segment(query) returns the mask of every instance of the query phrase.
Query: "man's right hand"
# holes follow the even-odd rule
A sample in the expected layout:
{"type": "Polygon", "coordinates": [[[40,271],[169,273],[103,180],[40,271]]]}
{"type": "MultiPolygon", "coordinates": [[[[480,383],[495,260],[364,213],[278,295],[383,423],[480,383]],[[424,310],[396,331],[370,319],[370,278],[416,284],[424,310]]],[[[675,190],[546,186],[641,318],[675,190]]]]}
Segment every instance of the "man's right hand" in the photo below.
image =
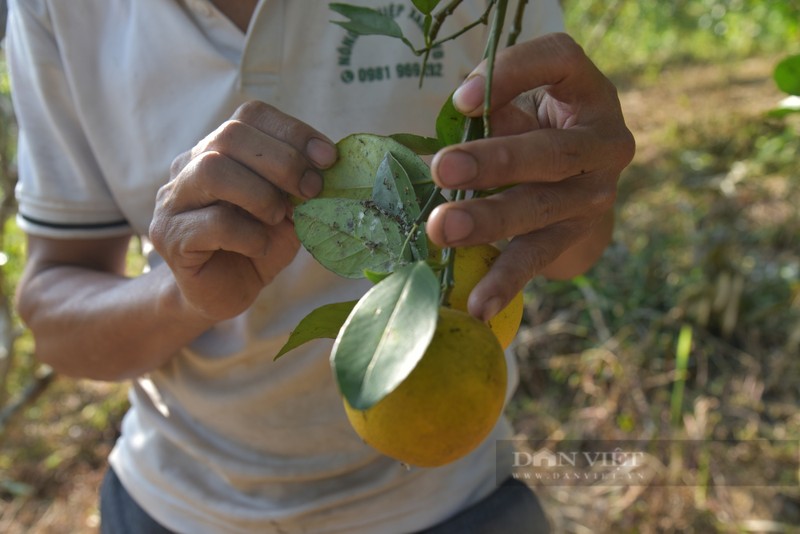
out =
{"type": "Polygon", "coordinates": [[[159,190],[149,235],[156,250],[171,268],[185,303],[207,320],[214,322],[235,316],[247,309],[263,287],[291,262],[300,246],[291,221],[291,205],[286,194],[304,198],[315,197],[322,189],[321,170],[333,164],[337,156],[335,147],[327,138],[309,126],[264,103],[254,101],[242,105],[229,120],[173,162],[170,181],[159,190]]]}

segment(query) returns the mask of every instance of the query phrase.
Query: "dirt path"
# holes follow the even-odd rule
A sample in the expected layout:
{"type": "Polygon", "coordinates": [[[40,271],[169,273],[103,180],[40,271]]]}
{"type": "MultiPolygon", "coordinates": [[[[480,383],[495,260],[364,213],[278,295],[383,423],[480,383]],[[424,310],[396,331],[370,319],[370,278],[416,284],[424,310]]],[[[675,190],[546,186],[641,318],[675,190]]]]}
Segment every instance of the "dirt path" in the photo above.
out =
{"type": "Polygon", "coordinates": [[[637,153],[635,162],[644,163],[653,161],[660,152],[660,141],[670,130],[692,124],[703,125],[724,120],[725,114],[756,117],[774,107],[783,96],[772,81],[771,73],[779,57],[763,57],[719,65],[696,65],[665,70],[656,80],[642,81],[620,92],[620,98],[629,128],[633,131],[637,141],[637,153]]]}

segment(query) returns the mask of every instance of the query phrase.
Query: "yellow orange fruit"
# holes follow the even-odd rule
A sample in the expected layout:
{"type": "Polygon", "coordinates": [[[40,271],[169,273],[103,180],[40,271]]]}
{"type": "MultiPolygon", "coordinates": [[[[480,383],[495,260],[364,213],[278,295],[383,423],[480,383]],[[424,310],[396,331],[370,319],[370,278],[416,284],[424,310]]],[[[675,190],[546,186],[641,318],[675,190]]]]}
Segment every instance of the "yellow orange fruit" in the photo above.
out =
{"type": "Polygon", "coordinates": [[[501,415],[505,398],[507,374],[504,352],[498,340],[486,324],[463,312],[441,307],[433,339],[416,367],[398,387],[372,407],[365,410],[354,409],[345,401],[345,409],[351,425],[366,443],[385,454],[409,465],[428,467],[444,465],[464,456],[480,444],[488,435],[501,415]]]}
{"type": "MultiPolygon", "coordinates": [[[[491,245],[484,244],[473,246],[455,248],[454,273],[454,284],[449,297],[449,305],[454,309],[466,312],[469,295],[477,284],[488,272],[495,260],[500,254],[500,250],[491,245]]],[[[488,321],[489,326],[495,334],[505,350],[515,338],[522,320],[523,310],[523,295],[520,291],[500,312],[488,321]]],[[[429,257],[439,259],[440,251],[436,246],[429,242],[429,257]]]]}

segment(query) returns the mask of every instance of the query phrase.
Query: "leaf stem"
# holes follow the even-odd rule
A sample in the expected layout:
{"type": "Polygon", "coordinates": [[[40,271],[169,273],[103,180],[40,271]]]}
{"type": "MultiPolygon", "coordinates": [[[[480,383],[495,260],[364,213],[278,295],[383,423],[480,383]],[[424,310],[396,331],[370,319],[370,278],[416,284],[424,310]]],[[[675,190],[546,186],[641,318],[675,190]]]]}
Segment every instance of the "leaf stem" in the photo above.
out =
{"type": "Polygon", "coordinates": [[[407,248],[410,244],[411,240],[415,237],[426,220],[437,204],[437,199],[442,193],[442,188],[435,185],[419,214],[413,222],[409,231],[406,236],[400,252],[400,257],[403,257],[407,248]]]}

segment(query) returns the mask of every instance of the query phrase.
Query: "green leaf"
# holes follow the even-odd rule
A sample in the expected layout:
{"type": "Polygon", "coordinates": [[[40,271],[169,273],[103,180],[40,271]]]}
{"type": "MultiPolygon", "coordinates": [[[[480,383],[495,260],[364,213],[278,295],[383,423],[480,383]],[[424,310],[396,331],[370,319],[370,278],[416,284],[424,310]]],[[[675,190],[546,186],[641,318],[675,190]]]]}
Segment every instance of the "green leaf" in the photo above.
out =
{"type": "Polygon", "coordinates": [[[390,137],[419,155],[432,155],[439,151],[444,145],[436,138],[428,137],[405,133],[392,134],[390,137]]]}
{"type": "Polygon", "coordinates": [[[430,46],[431,42],[429,35],[433,20],[433,17],[429,14],[425,16],[423,26],[423,33],[426,37],[426,45],[430,46]]]}
{"type": "Polygon", "coordinates": [[[441,0],[412,0],[415,7],[423,14],[428,15],[436,8],[440,1],[441,0]]]}
{"type": "Polygon", "coordinates": [[[291,333],[287,341],[274,358],[276,360],[288,352],[310,341],[323,338],[335,339],[357,301],[349,301],[324,305],[314,310],[301,320],[291,333]]]}
{"type": "Polygon", "coordinates": [[[781,118],[793,114],[800,113],[800,97],[792,95],[785,98],[780,102],[777,107],[767,112],[768,117],[781,118]]]}
{"type": "Polygon", "coordinates": [[[800,55],[794,55],[786,58],[779,62],[774,71],[773,76],[778,86],[782,91],[791,95],[800,96],[800,55]]]}
{"type": "Polygon", "coordinates": [[[387,153],[378,170],[373,191],[372,199],[381,211],[394,218],[403,221],[403,230],[407,229],[406,236],[411,232],[415,232],[408,239],[409,251],[413,260],[424,260],[427,256],[427,241],[423,226],[413,230],[413,224],[420,217],[421,209],[407,174],[404,169],[391,154],[387,153]]]}
{"type": "Polygon", "coordinates": [[[418,262],[402,268],[372,288],[359,300],[336,339],[331,356],[331,362],[340,390],[352,407],[363,410],[372,406],[397,387],[410,373],[422,357],[430,342],[435,331],[439,305],[439,282],[430,267],[424,262],[418,262]]]}
{"type": "Polygon", "coordinates": [[[427,236],[425,230],[425,224],[421,223],[415,234],[411,237],[410,242],[412,257],[414,261],[423,261],[427,259],[428,253],[427,236]]]}
{"type": "Polygon", "coordinates": [[[407,174],[403,167],[390,153],[386,153],[377,171],[373,188],[372,199],[379,208],[388,215],[398,218],[410,226],[420,214],[420,208],[413,187],[407,174]]]}
{"type": "Polygon", "coordinates": [[[436,131],[439,142],[442,146],[446,146],[459,143],[462,141],[464,129],[467,118],[454,107],[451,94],[444,103],[436,120],[436,131]]]}
{"type": "Polygon", "coordinates": [[[339,158],[333,166],[322,172],[324,183],[323,191],[315,198],[350,198],[366,200],[371,198],[376,174],[385,154],[389,152],[402,165],[415,189],[418,198],[424,201],[434,187],[429,168],[426,163],[410,149],[389,137],[367,134],[354,134],[340,140],[337,144],[339,158]]]}
{"type": "Polygon", "coordinates": [[[363,271],[364,277],[372,283],[376,285],[393,273],[387,272],[379,272],[366,269],[363,271]]]}
{"type": "Polygon", "coordinates": [[[314,198],[296,207],[294,211],[294,223],[296,232],[303,245],[318,262],[328,269],[346,278],[363,278],[363,270],[368,269],[378,271],[393,271],[395,266],[410,261],[412,257],[410,251],[403,253],[403,245],[405,238],[402,223],[385,214],[370,200],[344,199],[340,198],[328,199],[314,198]]]}
{"type": "Polygon", "coordinates": [[[348,21],[331,21],[334,23],[348,30],[359,35],[381,35],[405,40],[401,27],[397,24],[393,18],[374,9],[370,8],[339,3],[330,3],[329,8],[335,12],[349,19],[348,21]]]}

